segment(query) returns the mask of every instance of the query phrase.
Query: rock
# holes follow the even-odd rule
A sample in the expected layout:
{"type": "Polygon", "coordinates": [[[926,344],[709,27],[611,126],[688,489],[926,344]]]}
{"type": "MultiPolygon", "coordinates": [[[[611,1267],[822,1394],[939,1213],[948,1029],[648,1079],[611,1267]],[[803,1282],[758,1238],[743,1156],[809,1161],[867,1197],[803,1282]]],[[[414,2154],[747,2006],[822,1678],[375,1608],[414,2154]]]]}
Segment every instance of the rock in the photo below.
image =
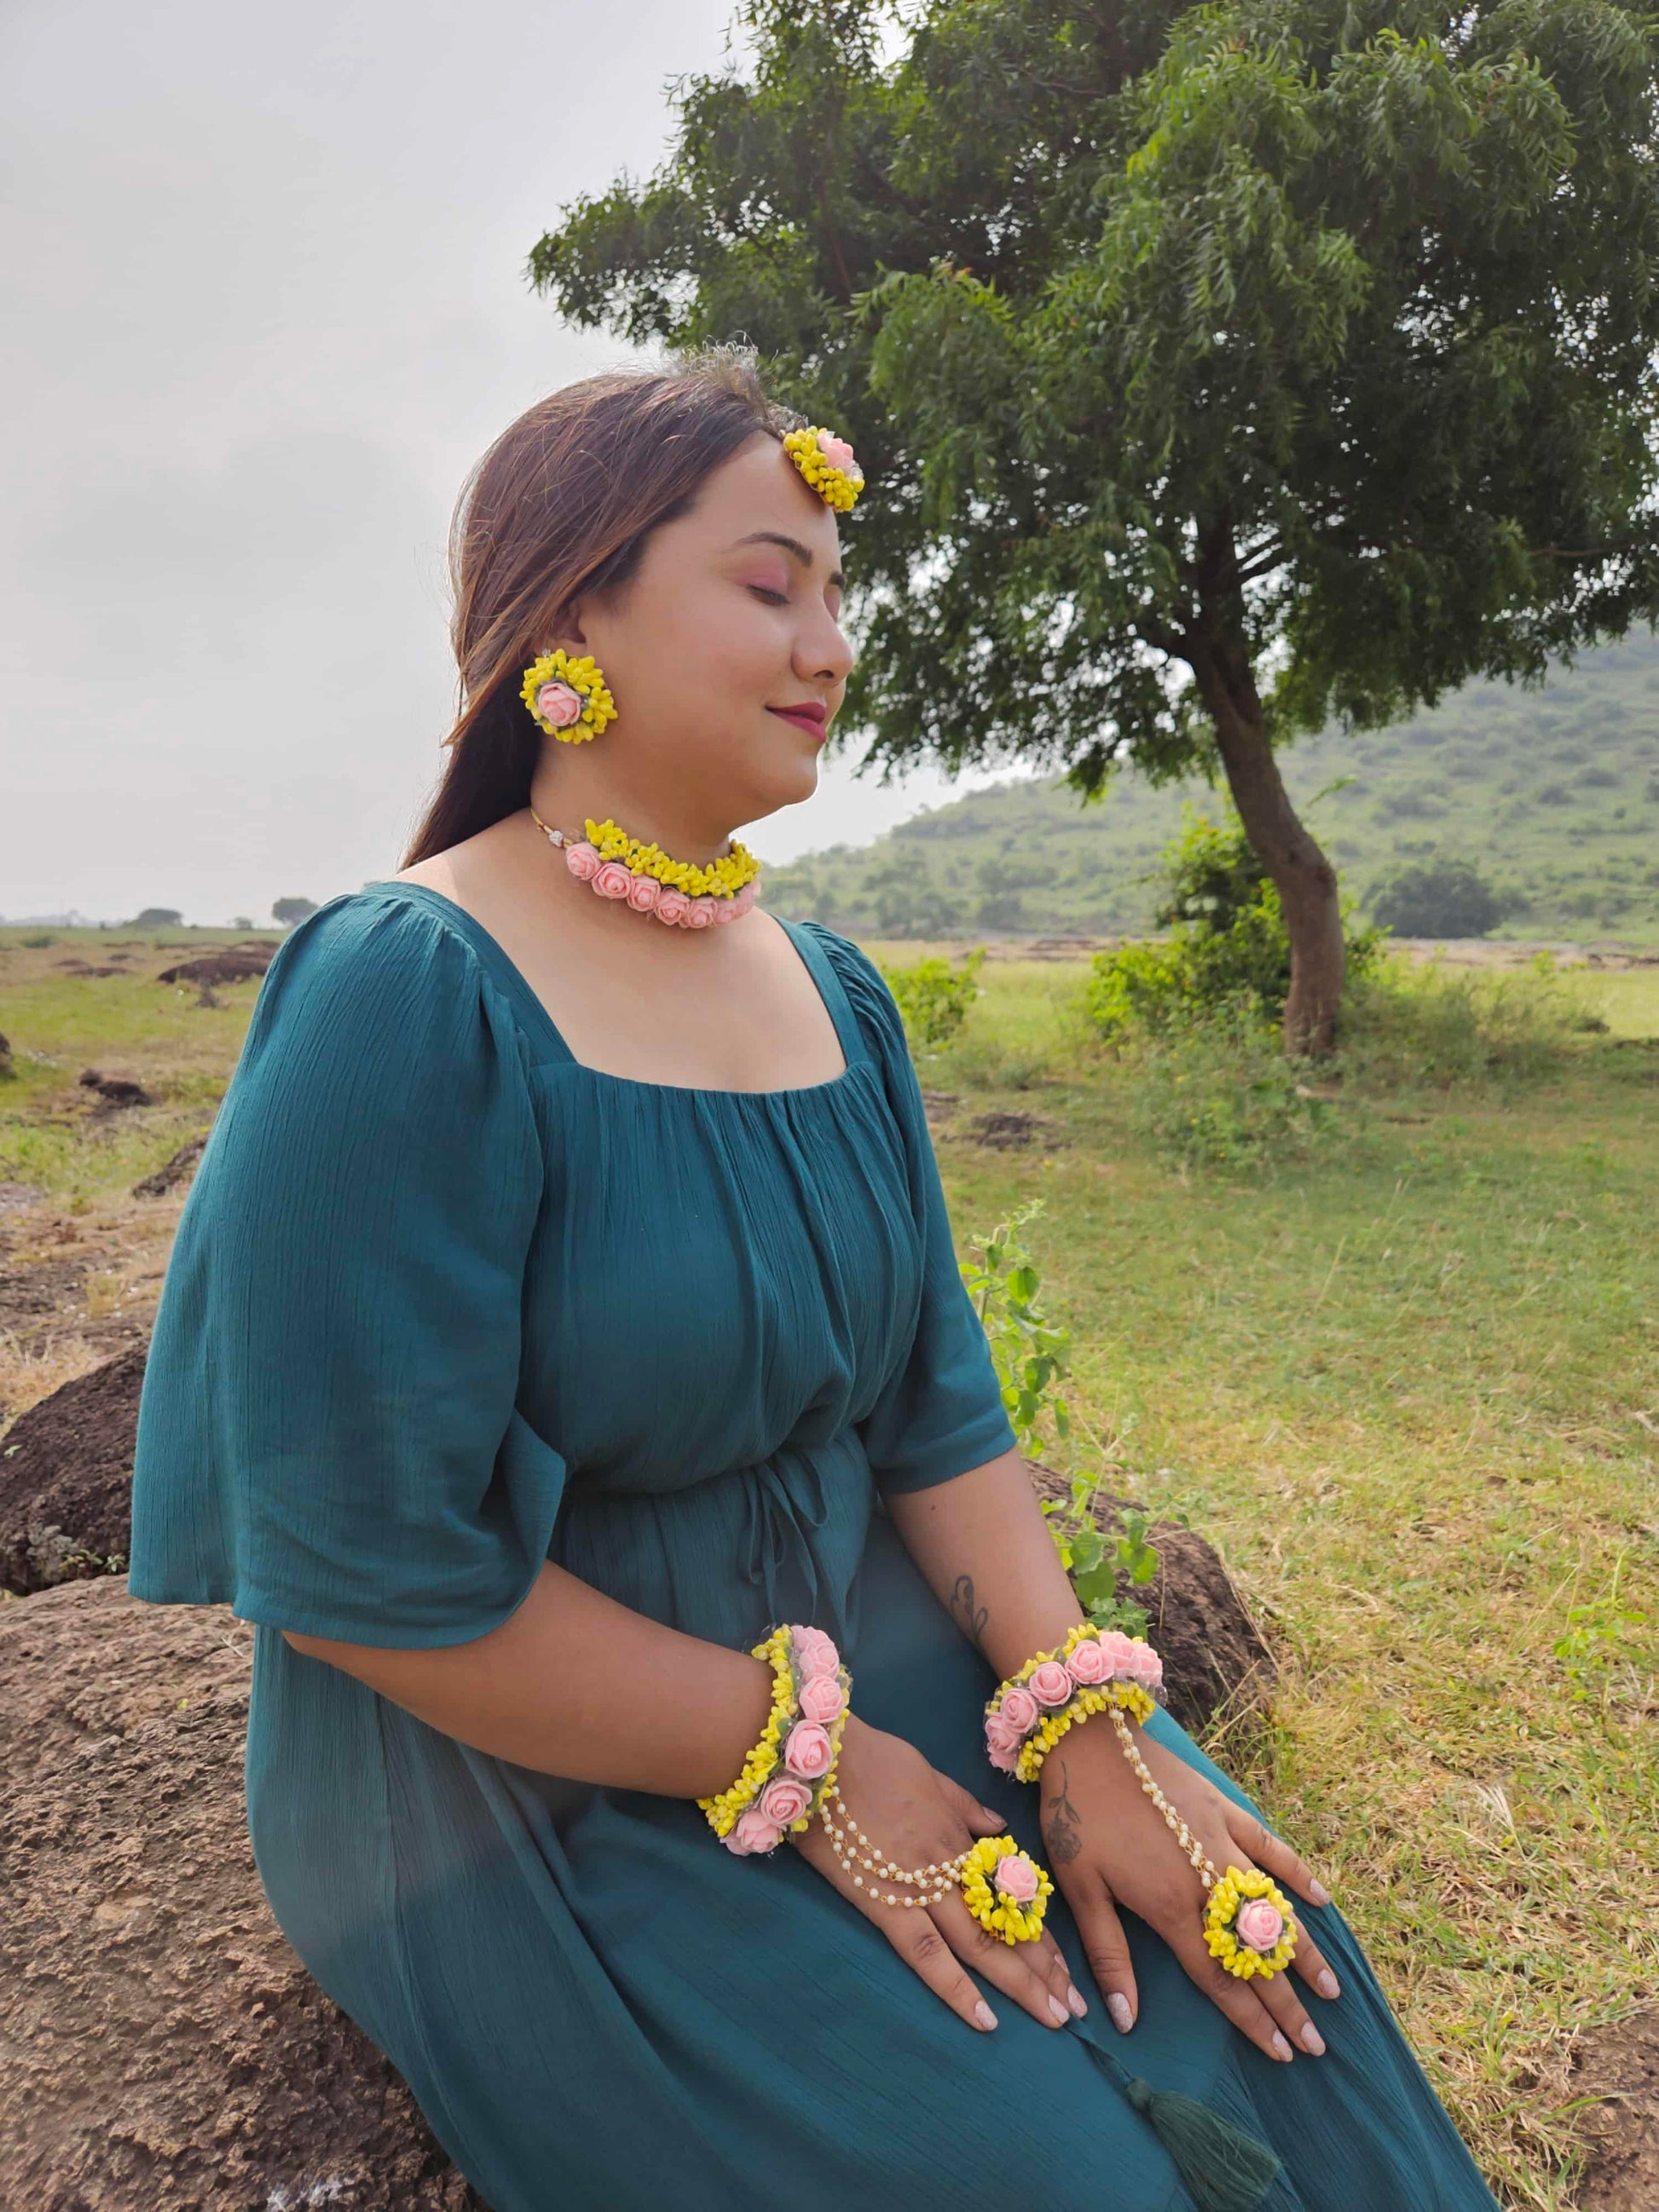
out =
{"type": "Polygon", "coordinates": [[[1651,2212],[1659,2203],[1659,2011],[1648,2010],[1614,2025],[1591,2031],[1579,2039],[1573,2055],[1572,2091],[1575,2097],[1595,2100],[1580,2113],[1579,2126],[1589,2154],[1574,2201],[1580,2212],[1651,2212]]]}
{"type": "Polygon", "coordinates": [[[164,983],[193,981],[201,984],[233,983],[264,975],[276,947],[257,946],[205,955],[175,965],[159,974],[155,981],[164,983]]]}
{"type": "Polygon", "coordinates": [[[138,1197],[163,1196],[191,1175],[204,1147],[207,1137],[204,1133],[191,1139],[182,1146],[160,1168],[131,1187],[131,1195],[138,1197]]]}
{"type": "Polygon", "coordinates": [[[0,1443],[0,1587],[24,1595],[68,1581],[125,1572],[130,1545],[131,1471],[146,1348],[138,1346],[72,1380],[18,1417],[0,1443]]]}
{"type": "Polygon", "coordinates": [[[78,1079],[80,1085],[94,1090],[101,1100],[112,1106],[125,1107],[152,1104],[156,1101],[138,1083],[128,1079],[105,1076],[96,1068],[87,1068],[78,1079]]]}
{"type": "Polygon", "coordinates": [[[311,1979],[270,1915],[247,1840],[242,1768],[252,1632],[223,1607],[154,1607],[129,1599],[123,1581],[106,1578],[0,1604],[0,2203],[31,2212],[291,2212],[314,2206],[357,2212],[488,2212],[441,2148],[391,2063],[311,1979]]]}
{"type": "MultiPolygon", "coordinates": [[[[1120,1577],[1118,1595],[1143,1605],[1148,1616],[1148,1637],[1164,1660],[1166,1702],[1172,1717],[1192,1735],[1200,1735],[1218,1719],[1230,1719],[1264,1708],[1278,1673],[1271,1653],[1213,1547],[1190,1529],[1170,1522],[1154,1522],[1147,1536],[1159,1554],[1158,1571],[1151,1582],[1136,1589],[1120,1577]]],[[[1116,1534],[1125,1511],[1145,1510],[1103,1492],[1092,1500],[1094,1519],[1103,1532],[1116,1534]]],[[[1028,1463],[1039,1496],[1069,1502],[1070,1483],[1055,1471],[1035,1461],[1028,1463]]]]}

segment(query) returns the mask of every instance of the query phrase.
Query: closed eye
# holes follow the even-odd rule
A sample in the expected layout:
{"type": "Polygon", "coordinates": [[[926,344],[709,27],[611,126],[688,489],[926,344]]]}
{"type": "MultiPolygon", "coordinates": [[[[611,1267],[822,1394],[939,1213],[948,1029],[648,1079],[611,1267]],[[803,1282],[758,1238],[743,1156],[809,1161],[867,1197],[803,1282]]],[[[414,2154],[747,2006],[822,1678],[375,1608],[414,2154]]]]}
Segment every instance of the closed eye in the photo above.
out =
{"type": "Polygon", "coordinates": [[[769,603],[775,604],[787,604],[787,593],[775,591],[766,587],[752,586],[747,587],[769,603]]]}

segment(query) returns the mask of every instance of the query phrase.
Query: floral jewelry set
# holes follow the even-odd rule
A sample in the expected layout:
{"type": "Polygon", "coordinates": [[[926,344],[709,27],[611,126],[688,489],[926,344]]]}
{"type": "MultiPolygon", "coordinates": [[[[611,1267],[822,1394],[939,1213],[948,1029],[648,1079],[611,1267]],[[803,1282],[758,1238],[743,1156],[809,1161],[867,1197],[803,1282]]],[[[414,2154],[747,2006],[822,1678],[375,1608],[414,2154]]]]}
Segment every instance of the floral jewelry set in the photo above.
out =
{"type": "MultiPolygon", "coordinates": [[[[703,865],[673,860],[658,844],[632,838],[611,820],[585,819],[580,839],[547,823],[531,808],[532,817],[551,844],[563,850],[569,872],[605,897],[620,900],[666,924],[694,930],[732,921],[748,911],[757,897],[760,864],[739,842],[729,840],[729,852],[703,865]]],[[[520,696],[539,728],[556,739],[577,743],[599,737],[617,714],[611,695],[592,655],[574,657],[557,648],[538,657],[524,671],[520,696]]],[[[850,511],[865,483],[849,444],[823,428],[793,429],[781,441],[805,482],[833,510],[850,511]]]]}
{"type": "MultiPolygon", "coordinates": [[[[852,1680],[828,1634],[812,1626],[776,1626],[751,1653],[772,1666],[775,1693],[767,1724],[734,1784],[714,1797],[697,1800],[717,1835],[737,1854],[771,1853],[787,1832],[804,1833],[816,1814],[853,1885],[890,1906],[912,1908],[939,1904],[956,1886],[979,1924],[1010,1944],[1038,1938],[1054,1882],[1009,1834],[981,1838],[951,1859],[904,1871],[894,1865],[859,1827],[842,1797],[836,1773],[852,1680]],[[883,1883],[906,1884],[914,1893],[898,1895],[883,1883]]],[[[992,1765],[1027,1783],[1037,1780],[1048,1753],[1069,1729],[1096,1714],[1109,1713],[1124,1754],[1206,1887],[1203,1933],[1212,1958],[1236,1977],[1267,1978],[1290,1964],[1297,1936],[1290,1902],[1268,1876],[1259,1870],[1219,1872],[1146,1767],[1128,1725],[1150,1719],[1163,1679],[1162,1662],[1150,1644],[1082,1622],[1054,1652],[1039,1652],[1002,1683],[985,1708],[984,1741],[992,1765]]]]}

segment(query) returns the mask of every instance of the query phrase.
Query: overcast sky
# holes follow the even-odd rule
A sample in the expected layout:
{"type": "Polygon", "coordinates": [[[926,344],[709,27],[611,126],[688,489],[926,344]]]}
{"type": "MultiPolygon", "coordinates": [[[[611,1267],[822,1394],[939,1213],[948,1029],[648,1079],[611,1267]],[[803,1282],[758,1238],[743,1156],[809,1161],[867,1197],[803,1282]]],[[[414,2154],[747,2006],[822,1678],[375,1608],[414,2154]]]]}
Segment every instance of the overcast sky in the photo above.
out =
{"type": "MultiPolygon", "coordinates": [[[[522,280],[527,250],[571,198],[655,167],[671,131],[667,81],[726,58],[727,0],[477,0],[447,7],[415,0],[296,0],[257,11],[198,0],[5,0],[0,6],[0,262],[7,304],[0,372],[0,916],[72,910],[112,921],[155,903],[205,922],[267,918],[277,896],[325,897],[390,872],[436,775],[453,700],[442,553],[451,506],[465,471],[500,428],[544,391],[627,356],[613,340],[567,331],[522,280]]],[[[932,771],[887,789],[853,777],[856,738],[807,804],[768,818],[745,836],[763,862],[872,835],[958,789],[932,771]]]]}

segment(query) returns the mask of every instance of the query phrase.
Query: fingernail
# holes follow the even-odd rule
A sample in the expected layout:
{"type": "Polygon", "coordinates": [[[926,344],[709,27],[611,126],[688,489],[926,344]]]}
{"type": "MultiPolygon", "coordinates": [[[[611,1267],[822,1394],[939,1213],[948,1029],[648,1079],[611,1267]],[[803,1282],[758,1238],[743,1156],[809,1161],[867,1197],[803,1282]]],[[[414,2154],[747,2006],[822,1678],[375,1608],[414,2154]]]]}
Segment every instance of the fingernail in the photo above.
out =
{"type": "Polygon", "coordinates": [[[1340,1994],[1340,1987],[1336,1977],[1328,1967],[1321,1970],[1316,1978],[1316,1987],[1321,1995],[1328,1999],[1335,1999],[1340,1994]]]}
{"type": "Polygon", "coordinates": [[[1310,1896],[1316,1904],[1322,1906],[1328,1905],[1331,1902],[1330,1893],[1316,1880],[1310,1881],[1310,1896]]]}
{"type": "Polygon", "coordinates": [[[1109,1994],[1106,2002],[1109,2014],[1116,2029],[1122,2033],[1129,2033],[1133,2026],[1133,2014],[1128,2000],[1122,1993],[1115,1991],[1109,1994]]]}
{"type": "Polygon", "coordinates": [[[1080,2018],[1086,2014],[1088,2008],[1086,2002],[1074,1985],[1068,1985],[1066,2001],[1073,2016],[1080,2018]]]}
{"type": "Polygon", "coordinates": [[[988,2031],[996,2027],[996,2017],[986,2002],[981,2000],[976,2003],[975,2016],[980,2027],[988,2031]]]}
{"type": "Polygon", "coordinates": [[[1051,2014],[1058,2024],[1065,2025],[1069,2016],[1066,2007],[1051,1992],[1048,1999],[1051,2014]]]}
{"type": "Polygon", "coordinates": [[[1310,2021],[1304,2025],[1300,2033],[1299,2039],[1304,2050],[1314,2055],[1323,2055],[1326,2050],[1325,2041],[1310,2021]]]}
{"type": "Polygon", "coordinates": [[[1290,2045],[1281,2033],[1275,2029],[1272,2038],[1272,2048],[1275,2055],[1282,2060],[1291,2060],[1293,2055],[1290,2045]]]}

